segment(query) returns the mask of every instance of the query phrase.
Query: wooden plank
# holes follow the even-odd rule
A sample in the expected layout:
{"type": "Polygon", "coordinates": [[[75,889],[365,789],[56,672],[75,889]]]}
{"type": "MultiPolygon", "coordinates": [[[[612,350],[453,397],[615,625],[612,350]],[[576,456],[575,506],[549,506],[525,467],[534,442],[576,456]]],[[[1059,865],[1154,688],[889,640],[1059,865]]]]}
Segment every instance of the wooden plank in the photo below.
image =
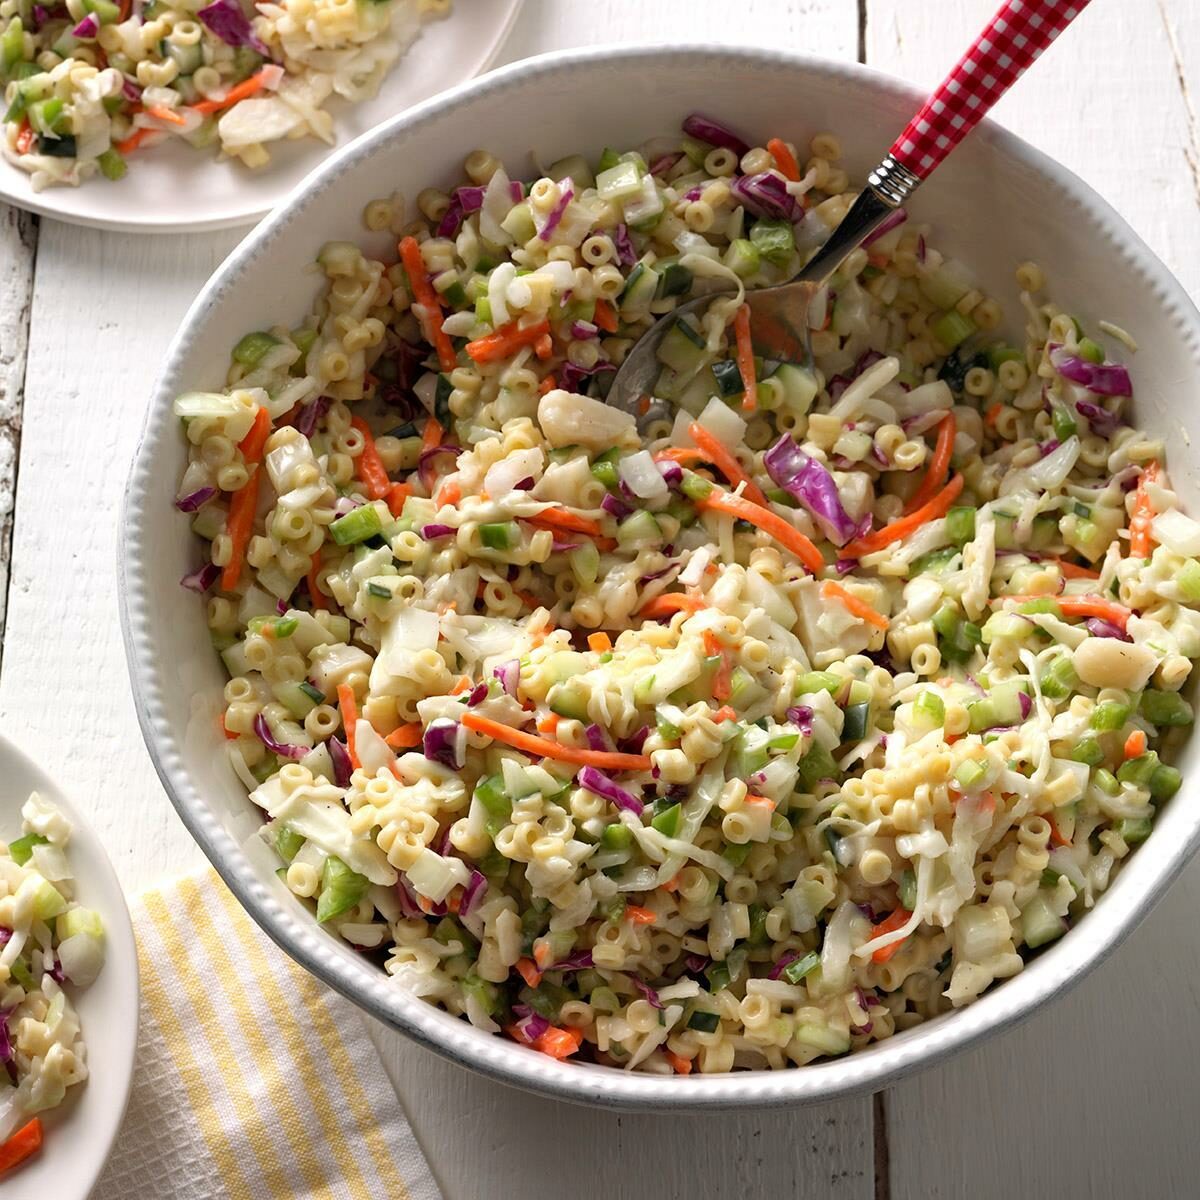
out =
{"type": "MultiPolygon", "coordinates": [[[[902,1197],[1090,1196],[1098,1200],[1147,1194],[1190,1195],[1200,1164],[1200,1142],[1181,1135],[1173,1114],[1191,1111],[1200,1038],[1188,1017],[1196,1006],[1194,967],[1200,946],[1193,915],[1200,900],[1200,864],[1194,864],[1158,909],[1113,958],[1071,994],[1023,1025],[982,1048],[894,1088],[887,1096],[891,1195],[902,1197]]],[[[1200,266],[1193,251],[1199,195],[1196,93],[1200,75],[1200,12],[1190,6],[1131,0],[1124,4],[1093,4],[994,111],[997,118],[1079,174],[1114,204],[1195,295],[1200,294],[1200,266]]],[[[903,0],[869,0],[865,33],[867,61],[928,86],[937,82],[995,8],[995,0],[968,0],[956,5],[915,5],[903,0]]]]}
{"type": "Polygon", "coordinates": [[[6,205],[0,205],[0,657],[2,652],[9,579],[9,568],[28,334],[37,234],[37,220],[31,215],[6,205]]]}

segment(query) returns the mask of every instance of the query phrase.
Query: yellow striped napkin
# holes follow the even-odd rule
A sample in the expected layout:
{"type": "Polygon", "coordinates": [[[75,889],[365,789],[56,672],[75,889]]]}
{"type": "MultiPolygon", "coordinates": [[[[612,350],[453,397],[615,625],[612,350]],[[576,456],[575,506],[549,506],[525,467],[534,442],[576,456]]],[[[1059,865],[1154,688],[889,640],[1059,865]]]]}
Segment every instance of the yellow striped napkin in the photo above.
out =
{"type": "Polygon", "coordinates": [[[324,987],[282,953],[250,920],[212,869],[139,896],[132,909],[139,950],[142,992],[141,1029],[130,1105],[117,1145],[91,1200],[374,1200],[441,1200],[439,1191],[359,1014],[350,1002],[324,987]]]}

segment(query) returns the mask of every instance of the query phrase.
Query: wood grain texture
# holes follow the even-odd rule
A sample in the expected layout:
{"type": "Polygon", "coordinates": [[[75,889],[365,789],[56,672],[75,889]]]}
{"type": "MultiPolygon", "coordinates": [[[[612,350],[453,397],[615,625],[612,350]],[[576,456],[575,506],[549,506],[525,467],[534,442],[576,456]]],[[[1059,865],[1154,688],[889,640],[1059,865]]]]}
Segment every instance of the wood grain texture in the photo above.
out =
{"type": "MultiPolygon", "coordinates": [[[[1085,983],[1022,1027],[888,1092],[890,1179],[893,1200],[960,1197],[999,1200],[1020,1196],[1112,1198],[1195,1195],[1200,1145],[1180,1124],[1180,1114],[1195,1110],[1194,1068],[1200,1046],[1194,1015],[1200,1002],[1196,972],[1200,943],[1194,916],[1200,901],[1200,864],[1193,864],[1141,928],[1085,983]]],[[[1115,205],[1196,298],[1200,293],[1200,266],[1195,251],[1200,201],[1196,106],[1200,98],[1200,11],[1195,6],[1143,0],[1114,4],[1096,0],[994,110],[997,119],[1075,171],[1115,205]]],[[[912,4],[910,0],[870,0],[865,40],[867,62],[927,86],[938,81],[994,9],[996,0],[965,0],[955,5],[912,4]]]]}
{"type": "Polygon", "coordinates": [[[33,216],[5,205],[0,205],[0,657],[2,652],[9,578],[9,566],[22,412],[23,393],[37,234],[37,221],[33,216]]]}

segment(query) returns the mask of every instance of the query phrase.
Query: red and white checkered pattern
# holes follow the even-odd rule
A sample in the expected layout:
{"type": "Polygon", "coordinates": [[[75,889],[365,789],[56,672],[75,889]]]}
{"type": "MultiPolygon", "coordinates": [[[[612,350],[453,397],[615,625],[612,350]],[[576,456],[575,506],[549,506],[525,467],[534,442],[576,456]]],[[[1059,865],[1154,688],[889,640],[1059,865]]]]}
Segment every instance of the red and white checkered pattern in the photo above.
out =
{"type": "Polygon", "coordinates": [[[1006,0],[996,15],[895,142],[890,152],[892,158],[924,180],[945,156],[968,134],[1008,89],[1083,9],[1090,0],[1006,0]]]}

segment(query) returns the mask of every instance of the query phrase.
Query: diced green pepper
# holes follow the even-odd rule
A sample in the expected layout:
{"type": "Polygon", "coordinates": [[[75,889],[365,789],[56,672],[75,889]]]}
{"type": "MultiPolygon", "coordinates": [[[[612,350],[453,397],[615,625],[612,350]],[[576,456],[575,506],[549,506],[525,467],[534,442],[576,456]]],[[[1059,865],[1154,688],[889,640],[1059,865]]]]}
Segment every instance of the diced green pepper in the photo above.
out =
{"type": "Polygon", "coordinates": [[[1148,689],[1142,695],[1139,711],[1144,718],[1157,728],[1189,725],[1193,723],[1194,717],[1192,706],[1177,693],[1148,689]]]}
{"type": "Polygon", "coordinates": [[[1130,706],[1119,701],[1108,700],[1098,703],[1093,711],[1090,721],[1090,728],[1099,731],[1116,731],[1122,728],[1131,714],[1130,706]]]}
{"type": "Polygon", "coordinates": [[[333,919],[357,905],[362,899],[371,884],[366,877],[354,871],[336,856],[330,855],[324,862],[321,879],[321,887],[317,903],[317,920],[322,923],[333,919]]]}
{"type": "Polygon", "coordinates": [[[265,331],[258,331],[245,334],[235,346],[232,355],[233,359],[240,364],[250,367],[254,367],[258,365],[269,350],[280,344],[280,339],[265,331]]]}
{"type": "Polygon", "coordinates": [[[277,853],[285,862],[290,864],[307,839],[285,824],[277,829],[275,836],[275,845],[277,853]]]}
{"type": "Polygon", "coordinates": [[[48,838],[35,833],[29,833],[10,842],[8,846],[10,856],[14,862],[21,866],[26,865],[30,860],[34,846],[48,844],[48,838]]]}
{"type": "Polygon", "coordinates": [[[945,518],[945,531],[950,540],[960,547],[974,538],[975,530],[975,509],[963,506],[958,506],[950,509],[945,518]]]}
{"type": "Polygon", "coordinates": [[[1079,740],[1070,751],[1070,758],[1074,761],[1083,763],[1093,767],[1100,765],[1104,758],[1104,752],[1098,741],[1092,737],[1087,737],[1079,740]]]}
{"type": "Polygon", "coordinates": [[[378,510],[374,504],[367,504],[358,507],[332,522],[328,528],[333,540],[339,545],[344,546],[360,543],[380,534],[382,530],[382,521],[378,510]]]}
{"type": "Polygon", "coordinates": [[[753,224],[750,230],[750,241],[761,257],[778,266],[786,266],[795,252],[795,237],[794,228],[790,221],[760,219],[753,224]]]}

